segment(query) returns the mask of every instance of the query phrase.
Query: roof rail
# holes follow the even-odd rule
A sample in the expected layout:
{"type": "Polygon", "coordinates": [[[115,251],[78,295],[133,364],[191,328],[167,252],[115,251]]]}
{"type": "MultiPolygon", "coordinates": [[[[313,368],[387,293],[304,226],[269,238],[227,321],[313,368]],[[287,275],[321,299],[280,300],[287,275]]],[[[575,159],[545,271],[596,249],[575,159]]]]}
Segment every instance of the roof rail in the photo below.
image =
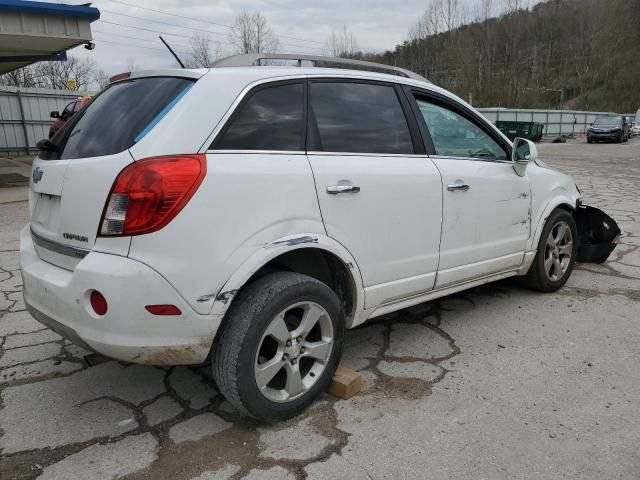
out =
{"type": "Polygon", "coordinates": [[[244,54],[234,55],[220,59],[213,63],[211,67],[215,68],[222,67],[237,67],[260,66],[261,60],[292,60],[297,61],[297,67],[308,66],[317,66],[317,63],[323,63],[339,65],[345,68],[354,67],[360,67],[364,70],[372,70],[376,69],[401,76],[430,83],[426,78],[409,70],[389,65],[366,61],[334,57],[300,54],[259,53],[257,54],[244,54]],[[310,65],[303,65],[303,61],[312,64],[310,65]]]}

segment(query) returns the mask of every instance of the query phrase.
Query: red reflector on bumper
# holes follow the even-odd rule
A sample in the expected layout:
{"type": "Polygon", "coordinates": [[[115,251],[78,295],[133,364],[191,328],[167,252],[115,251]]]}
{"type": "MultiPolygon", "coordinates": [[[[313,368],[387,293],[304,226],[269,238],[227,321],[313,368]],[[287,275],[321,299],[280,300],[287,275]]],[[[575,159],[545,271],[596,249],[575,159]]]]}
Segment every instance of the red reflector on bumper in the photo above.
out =
{"type": "Polygon", "coordinates": [[[107,302],[104,296],[98,291],[95,290],[90,293],[90,302],[92,307],[96,314],[101,316],[106,314],[108,309],[107,302]]]}
{"type": "Polygon", "coordinates": [[[148,305],[144,308],[152,314],[157,315],[179,315],[182,313],[180,309],[174,305],[148,305]]]}

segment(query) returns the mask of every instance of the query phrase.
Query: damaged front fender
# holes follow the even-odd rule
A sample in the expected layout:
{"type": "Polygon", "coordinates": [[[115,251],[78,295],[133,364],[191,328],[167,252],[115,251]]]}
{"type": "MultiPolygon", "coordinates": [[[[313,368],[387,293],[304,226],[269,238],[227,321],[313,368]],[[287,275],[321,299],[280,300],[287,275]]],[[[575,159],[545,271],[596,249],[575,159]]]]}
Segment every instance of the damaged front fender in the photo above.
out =
{"type": "Polygon", "coordinates": [[[604,263],[616,247],[619,238],[622,232],[615,220],[601,210],[591,206],[579,205],[573,214],[577,225],[578,235],[577,261],[585,263],[604,263]]]}

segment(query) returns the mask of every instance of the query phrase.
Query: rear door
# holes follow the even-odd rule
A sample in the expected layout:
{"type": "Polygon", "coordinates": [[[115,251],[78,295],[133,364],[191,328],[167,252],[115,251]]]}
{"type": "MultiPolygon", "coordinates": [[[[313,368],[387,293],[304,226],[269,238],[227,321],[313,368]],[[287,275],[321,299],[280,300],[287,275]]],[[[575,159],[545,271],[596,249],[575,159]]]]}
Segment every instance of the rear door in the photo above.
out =
{"type": "Polygon", "coordinates": [[[318,197],[327,234],[345,246],[355,258],[362,273],[365,290],[365,306],[369,308],[432,289],[437,271],[442,209],[442,189],[440,176],[432,161],[426,157],[416,126],[403,93],[399,87],[385,83],[328,79],[310,81],[309,92],[308,156],[314,173],[318,197]]]}
{"type": "MultiPolygon", "coordinates": [[[[133,160],[128,149],[142,138],[172,105],[193,83],[191,79],[172,77],[148,77],[131,79],[111,85],[95,98],[83,112],[73,116],[53,139],[51,149],[43,152],[34,160],[30,190],[31,231],[38,254],[42,259],[70,270],[95,245],[98,226],[108,193],[118,173],[133,160]]],[[[116,250],[112,253],[128,254],[129,239],[114,239],[110,243],[116,250]]]]}
{"type": "Polygon", "coordinates": [[[486,125],[480,117],[452,100],[446,100],[426,93],[415,93],[414,107],[425,131],[426,142],[433,153],[430,157],[440,171],[443,181],[443,221],[439,268],[436,288],[441,288],[499,272],[519,267],[522,263],[527,241],[530,235],[531,221],[530,217],[531,191],[528,178],[518,176],[514,171],[507,144],[486,125]]]}

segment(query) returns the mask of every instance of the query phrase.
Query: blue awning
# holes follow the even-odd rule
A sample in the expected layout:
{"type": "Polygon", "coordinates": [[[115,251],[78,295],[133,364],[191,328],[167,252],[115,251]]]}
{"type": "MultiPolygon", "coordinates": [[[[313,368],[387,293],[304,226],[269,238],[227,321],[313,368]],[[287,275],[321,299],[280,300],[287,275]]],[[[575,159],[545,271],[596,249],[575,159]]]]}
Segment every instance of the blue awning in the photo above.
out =
{"type": "Polygon", "coordinates": [[[0,12],[9,11],[38,15],[53,16],[60,16],[80,18],[90,21],[94,21],[100,18],[100,13],[98,9],[87,5],[71,5],[33,1],[17,0],[0,0],[0,12]]]}

